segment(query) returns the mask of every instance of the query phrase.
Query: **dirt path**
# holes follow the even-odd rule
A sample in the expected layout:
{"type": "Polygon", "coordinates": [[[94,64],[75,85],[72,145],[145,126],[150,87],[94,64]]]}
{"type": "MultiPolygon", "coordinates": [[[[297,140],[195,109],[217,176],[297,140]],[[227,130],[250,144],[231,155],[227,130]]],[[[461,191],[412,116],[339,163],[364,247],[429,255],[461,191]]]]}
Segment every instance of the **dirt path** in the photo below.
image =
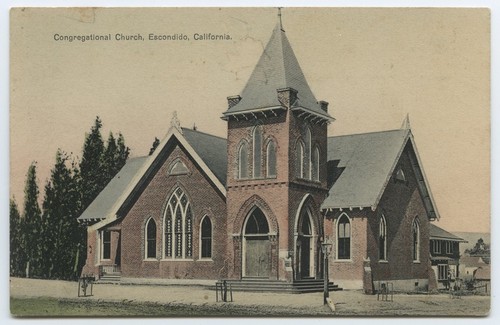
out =
{"type": "MultiPolygon", "coordinates": [[[[394,296],[394,301],[377,301],[377,296],[365,295],[358,291],[339,291],[330,293],[336,307],[336,313],[332,312],[322,304],[323,300],[323,293],[297,294],[258,293],[237,292],[233,293],[234,300],[233,305],[248,306],[270,310],[277,307],[281,310],[289,309],[298,312],[302,310],[308,314],[326,315],[352,315],[367,316],[371,315],[400,316],[406,315],[447,316],[484,316],[489,312],[490,296],[465,296],[460,299],[452,299],[447,295],[411,295],[399,294],[394,296]]],[[[133,285],[101,284],[94,284],[93,297],[79,298],[88,300],[130,302],[151,302],[161,304],[211,305],[220,304],[215,301],[215,292],[202,287],[133,285]]],[[[62,299],[77,299],[77,286],[76,282],[11,278],[10,283],[11,297],[50,297],[62,299]]]]}

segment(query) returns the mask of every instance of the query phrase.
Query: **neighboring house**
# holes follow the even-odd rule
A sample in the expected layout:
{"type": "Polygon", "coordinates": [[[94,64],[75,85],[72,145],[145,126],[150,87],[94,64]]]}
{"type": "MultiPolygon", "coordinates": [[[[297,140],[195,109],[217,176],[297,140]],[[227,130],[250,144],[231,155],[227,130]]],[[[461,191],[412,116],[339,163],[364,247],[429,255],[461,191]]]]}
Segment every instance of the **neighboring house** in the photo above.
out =
{"type": "Polygon", "coordinates": [[[228,107],[222,118],[227,121],[228,133],[227,139],[180,127],[176,120],[152,156],[131,159],[78,219],[88,225],[88,254],[83,273],[100,276],[106,273],[114,273],[126,277],[193,279],[255,279],[293,284],[311,279],[322,280],[324,259],[321,244],[333,244],[329,265],[330,278],[342,287],[373,291],[374,283],[390,281],[396,290],[419,290],[428,288],[431,269],[429,255],[429,223],[439,216],[408,123],[405,129],[332,137],[327,137],[327,125],[334,120],[329,114],[327,102],[317,101],[308,85],[284,31],[278,24],[241,95],[228,97],[228,107]]]}
{"type": "Polygon", "coordinates": [[[449,281],[452,281],[461,276],[459,268],[460,262],[460,243],[466,243],[467,241],[431,223],[430,228],[430,252],[432,268],[434,270],[438,284],[438,288],[448,288],[449,281]]]}
{"type": "Polygon", "coordinates": [[[479,287],[484,286],[486,292],[489,292],[487,291],[492,289],[490,288],[491,278],[491,274],[490,265],[488,264],[486,265],[480,266],[479,268],[474,271],[473,277],[476,281],[476,287],[479,287]]]}
{"type": "Polygon", "coordinates": [[[465,255],[467,256],[462,256],[460,259],[460,268],[461,277],[466,278],[473,278],[474,276],[475,271],[479,269],[484,267],[489,266],[483,259],[482,257],[476,256],[469,256],[465,255]]]}

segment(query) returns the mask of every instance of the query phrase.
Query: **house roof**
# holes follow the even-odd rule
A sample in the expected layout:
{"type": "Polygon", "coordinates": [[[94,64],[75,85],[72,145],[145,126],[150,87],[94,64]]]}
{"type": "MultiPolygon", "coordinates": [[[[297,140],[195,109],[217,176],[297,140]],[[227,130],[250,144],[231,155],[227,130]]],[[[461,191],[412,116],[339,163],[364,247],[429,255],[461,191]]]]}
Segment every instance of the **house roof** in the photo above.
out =
{"type": "Polygon", "coordinates": [[[478,280],[491,280],[491,270],[490,265],[481,265],[474,273],[474,278],[478,280]]]}
{"type": "Polygon", "coordinates": [[[298,91],[298,100],[292,104],[292,109],[299,108],[327,119],[332,119],[329,114],[322,109],[311,90],[300,67],[292,48],[285,33],[278,23],[273,31],[271,37],[266,46],[246,85],[241,93],[241,99],[238,103],[227,110],[224,114],[226,116],[247,111],[282,106],[278,99],[277,90],[290,87],[298,91]]]}
{"type": "Polygon", "coordinates": [[[164,139],[151,158],[150,156],[130,158],[123,167],[82,214],[78,219],[82,221],[100,220],[116,213],[124,201],[117,205],[124,195],[128,197],[127,191],[135,187],[144,176],[148,168],[153,162],[158,154],[167,143],[170,138],[174,136],[179,140],[185,139],[191,148],[187,148],[188,154],[193,149],[192,155],[197,154],[215,176],[221,184],[225,185],[226,181],[227,151],[227,140],[222,138],[189,129],[181,128],[183,137],[177,132],[170,132],[171,136],[164,139]]]}
{"type": "Polygon", "coordinates": [[[477,256],[462,256],[460,259],[460,263],[466,267],[480,267],[486,265],[487,265],[481,257],[477,256]]]}
{"type": "Polygon", "coordinates": [[[467,241],[439,227],[434,224],[430,223],[430,239],[448,240],[449,241],[462,242],[467,243],[467,241]]]}
{"type": "Polygon", "coordinates": [[[334,167],[328,172],[335,175],[329,194],[320,208],[324,209],[362,208],[369,207],[375,210],[382,196],[403,151],[409,142],[413,149],[414,156],[411,157],[413,169],[418,179],[418,188],[423,199],[429,218],[433,219],[439,216],[426,179],[410,129],[401,129],[368,133],[329,137],[327,159],[334,167]]]}
{"type": "Polygon", "coordinates": [[[98,220],[106,217],[112,210],[115,203],[131,182],[141,168],[148,157],[137,157],[128,159],[126,163],[123,167],[91,203],[78,219],[79,220],[98,220]]]}

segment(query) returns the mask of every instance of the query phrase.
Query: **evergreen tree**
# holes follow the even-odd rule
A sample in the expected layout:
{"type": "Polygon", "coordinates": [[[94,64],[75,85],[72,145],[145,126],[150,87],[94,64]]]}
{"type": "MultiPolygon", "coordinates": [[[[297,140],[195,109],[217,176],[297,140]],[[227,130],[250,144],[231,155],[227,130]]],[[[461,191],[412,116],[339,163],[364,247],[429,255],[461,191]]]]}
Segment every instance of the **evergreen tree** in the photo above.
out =
{"type": "Polygon", "coordinates": [[[21,231],[22,233],[22,241],[24,244],[24,252],[26,255],[26,263],[25,268],[27,277],[40,276],[41,266],[41,248],[39,244],[41,236],[41,213],[38,200],[39,191],[36,178],[36,163],[33,161],[28,170],[25,188],[23,226],[21,231]]]}
{"type": "Polygon", "coordinates": [[[118,150],[117,144],[112,132],[110,132],[107,142],[105,150],[102,157],[102,163],[103,175],[105,179],[104,183],[107,184],[112,178],[116,173],[117,164],[118,150]]]}
{"type": "Polygon", "coordinates": [[[130,150],[130,148],[125,145],[125,141],[124,137],[120,131],[117,141],[117,152],[115,168],[114,170],[113,177],[118,173],[125,164],[129,156],[130,150]]]}
{"type": "Polygon", "coordinates": [[[51,177],[45,187],[45,195],[43,205],[43,218],[44,230],[43,237],[44,272],[43,277],[63,279],[69,279],[73,278],[73,267],[75,258],[79,253],[79,247],[82,243],[82,234],[83,228],[79,225],[77,220],[79,209],[79,196],[77,183],[72,170],[68,165],[70,158],[59,149],[56,154],[56,162],[54,167],[51,172],[51,177]]]}
{"type": "Polygon", "coordinates": [[[10,276],[21,276],[23,273],[23,267],[25,266],[26,260],[24,252],[24,245],[22,241],[22,234],[21,229],[22,225],[22,221],[17,204],[14,198],[10,200],[9,209],[10,207],[10,276]]]}
{"type": "Polygon", "coordinates": [[[104,174],[102,167],[102,158],[104,150],[104,145],[100,130],[103,124],[98,116],[95,121],[90,133],[86,134],[80,166],[80,184],[82,211],[88,206],[104,187],[105,181],[103,176],[104,174]]]}
{"type": "Polygon", "coordinates": [[[152,155],[158,146],[160,142],[158,138],[156,136],[154,140],[154,141],[151,148],[150,147],[149,156],[151,156],[152,155]]]}

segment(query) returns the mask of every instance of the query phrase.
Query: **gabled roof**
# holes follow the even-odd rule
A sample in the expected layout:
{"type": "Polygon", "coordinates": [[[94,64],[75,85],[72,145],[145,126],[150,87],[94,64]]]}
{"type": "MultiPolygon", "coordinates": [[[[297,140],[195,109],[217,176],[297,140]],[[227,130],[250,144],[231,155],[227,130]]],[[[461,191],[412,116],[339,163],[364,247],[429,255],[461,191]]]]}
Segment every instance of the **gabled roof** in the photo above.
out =
{"type": "Polygon", "coordinates": [[[327,159],[334,166],[333,170],[329,170],[335,177],[328,196],[323,203],[321,209],[368,208],[375,210],[382,196],[403,151],[406,145],[410,143],[415,154],[412,164],[415,172],[419,174],[419,190],[423,198],[425,208],[430,219],[439,218],[434,201],[426,180],[410,129],[399,129],[395,130],[349,135],[329,137],[327,159]]]}
{"type": "Polygon", "coordinates": [[[298,91],[298,101],[292,104],[292,108],[300,108],[327,119],[333,119],[320,106],[310,88],[301,69],[285,33],[278,24],[273,31],[271,37],[241,94],[241,100],[235,105],[227,110],[224,114],[226,116],[251,110],[275,107],[281,107],[278,97],[277,90],[285,88],[292,88],[298,91]]]}
{"type": "Polygon", "coordinates": [[[478,256],[463,256],[460,258],[460,262],[463,266],[468,267],[480,267],[486,265],[482,257],[478,256]]]}
{"type": "Polygon", "coordinates": [[[78,219],[78,220],[83,221],[99,220],[104,218],[109,215],[115,203],[131,182],[145,162],[148,157],[137,157],[128,159],[126,163],[122,168],[108,184],[91,203],[78,219]]]}
{"type": "Polygon", "coordinates": [[[200,167],[223,195],[225,195],[226,172],[227,160],[227,140],[204,133],[188,129],[182,128],[171,127],[167,135],[160,143],[158,147],[151,156],[130,158],[125,165],[89,206],[78,219],[81,221],[103,220],[99,226],[101,227],[117,219],[117,213],[133,194],[135,190],[139,188],[141,183],[145,180],[152,169],[153,164],[158,160],[161,152],[164,151],[165,147],[176,140],[187,152],[200,167]]]}
{"type": "Polygon", "coordinates": [[[439,227],[434,224],[430,223],[430,239],[441,240],[445,240],[459,242],[467,243],[467,241],[439,227]]]}

